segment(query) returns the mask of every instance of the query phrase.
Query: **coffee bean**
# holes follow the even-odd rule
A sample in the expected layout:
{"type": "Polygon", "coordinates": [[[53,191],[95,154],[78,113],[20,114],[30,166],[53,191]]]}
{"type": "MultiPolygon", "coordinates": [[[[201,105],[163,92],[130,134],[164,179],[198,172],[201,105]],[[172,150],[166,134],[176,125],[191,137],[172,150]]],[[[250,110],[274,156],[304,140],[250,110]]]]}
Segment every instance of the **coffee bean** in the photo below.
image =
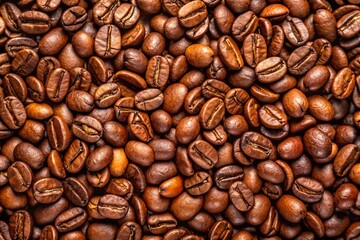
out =
{"type": "Polygon", "coordinates": [[[60,232],[68,232],[77,228],[82,225],[86,221],[87,217],[87,213],[83,209],[78,207],[74,207],[67,210],[60,214],[55,220],[55,228],[60,232]]]}
{"type": "Polygon", "coordinates": [[[63,193],[63,188],[61,182],[54,178],[45,178],[35,182],[33,185],[33,190],[32,188],[34,199],[40,203],[47,204],[48,204],[56,202],[59,199],[63,193]]]}
{"type": "Polygon", "coordinates": [[[23,192],[27,191],[30,187],[32,183],[33,179],[33,173],[31,169],[26,163],[18,161],[17,161],[11,165],[7,170],[7,173],[10,185],[15,192],[23,192]]]}
{"type": "Polygon", "coordinates": [[[236,181],[231,184],[229,191],[230,200],[239,211],[244,212],[249,211],[254,205],[254,196],[250,189],[243,182],[239,181],[236,181]]]}
{"type": "Polygon", "coordinates": [[[190,144],[188,148],[188,153],[192,160],[198,165],[202,168],[206,169],[210,169],[214,167],[218,161],[218,154],[216,150],[207,142],[203,140],[197,140],[190,144]]]}
{"type": "Polygon", "coordinates": [[[22,239],[27,240],[31,239],[31,237],[33,229],[33,219],[30,213],[25,210],[19,210],[12,214],[9,219],[9,228],[12,239],[22,239]]]}
{"type": "Polygon", "coordinates": [[[98,210],[101,215],[107,218],[114,219],[119,219],[125,216],[127,212],[129,209],[129,205],[127,201],[123,198],[115,195],[109,194],[102,196],[99,200],[98,206],[98,210]]]}
{"type": "Polygon", "coordinates": [[[114,25],[105,25],[100,28],[95,38],[95,44],[94,42],[95,51],[98,55],[103,57],[104,58],[111,58],[113,57],[120,51],[121,47],[121,37],[119,29],[114,25]]]}
{"type": "Polygon", "coordinates": [[[179,9],[178,16],[181,25],[188,28],[193,27],[197,25],[206,18],[208,14],[205,3],[201,1],[194,1],[186,4],[179,9]]]}

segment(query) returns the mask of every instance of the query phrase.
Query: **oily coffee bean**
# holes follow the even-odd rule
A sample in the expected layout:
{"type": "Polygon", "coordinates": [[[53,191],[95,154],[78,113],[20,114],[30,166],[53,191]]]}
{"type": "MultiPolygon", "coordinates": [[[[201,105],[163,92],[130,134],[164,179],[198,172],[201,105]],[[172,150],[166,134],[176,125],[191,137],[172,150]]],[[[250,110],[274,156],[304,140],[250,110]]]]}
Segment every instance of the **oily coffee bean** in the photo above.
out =
{"type": "Polygon", "coordinates": [[[72,130],[73,134],[82,140],[86,142],[92,143],[97,141],[102,137],[103,131],[102,126],[100,122],[94,118],[89,116],[80,116],[79,114],[79,116],[75,118],[72,124],[72,130]]]}
{"type": "Polygon", "coordinates": [[[83,207],[87,204],[89,200],[89,196],[88,192],[86,188],[80,181],[75,178],[69,177],[63,183],[64,193],[67,198],[75,205],[83,207]]]}
{"type": "Polygon", "coordinates": [[[285,74],[287,70],[286,64],[285,64],[284,60],[278,57],[272,57],[265,59],[258,64],[257,65],[255,69],[256,74],[259,81],[265,83],[271,83],[281,79],[285,74]]]}
{"type": "Polygon", "coordinates": [[[32,232],[33,230],[33,226],[34,224],[33,219],[29,212],[25,210],[19,210],[12,214],[9,219],[9,224],[10,236],[14,239],[22,239],[26,240],[31,239],[32,232]]]}
{"type": "Polygon", "coordinates": [[[185,179],[184,184],[184,186],[188,193],[190,193],[192,195],[200,195],[204,194],[209,191],[212,185],[212,179],[210,175],[205,172],[197,172],[189,178],[185,179]]]}
{"type": "Polygon", "coordinates": [[[28,34],[43,34],[50,30],[50,18],[47,14],[40,11],[30,10],[32,11],[26,11],[21,13],[19,17],[21,23],[20,27],[22,31],[28,34]]]}
{"type": "Polygon", "coordinates": [[[249,211],[254,205],[254,196],[252,192],[243,182],[239,181],[236,181],[231,184],[229,191],[230,200],[239,211],[244,212],[249,211]]]}
{"type": "Polygon", "coordinates": [[[33,179],[33,173],[31,169],[26,163],[18,161],[17,161],[11,165],[7,170],[7,174],[9,181],[10,186],[12,186],[12,189],[16,192],[23,192],[27,191],[30,187],[32,183],[33,179]]]}
{"type": "Polygon", "coordinates": [[[197,140],[195,141],[189,145],[188,149],[188,153],[191,159],[199,166],[204,169],[209,169],[213,168],[216,164],[218,162],[219,158],[217,151],[207,142],[203,140],[197,140]]]}
{"type": "Polygon", "coordinates": [[[304,177],[300,177],[295,180],[292,189],[293,193],[299,198],[305,202],[316,202],[320,200],[322,196],[324,190],[322,184],[317,181],[314,179],[304,177]]]}
{"type": "Polygon", "coordinates": [[[195,26],[202,22],[207,16],[208,14],[205,3],[201,1],[194,1],[186,4],[179,9],[178,13],[178,17],[181,25],[185,27],[190,28],[195,26]]]}
{"type": "Polygon", "coordinates": [[[25,111],[24,106],[20,100],[17,97],[13,96],[8,96],[3,99],[0,104],[0,117],[7,127],[14,130],[18,129],[23,126],[26,120],[27,116],[27,115],[25,111]]]}
{"type": "Polygon", "coordinates": [[[54,178],[45,178],[35,182],[33,185],[33,190],[32,188],[34,199],[40,203],[47,204],[48,204],[56,202],[62,195],[63,193],[63,187],[60,181],[54,178]]]}
{"type": "Polygon", "coordinates": [[[101,215],[107,218],[114,219],[119,219],[124,217],[128,211],[129,209],[129,205],[127,201],[123,198],[115,195],[109,194],[102,196],[99,200],[98,206],[98,210],[101,215]]]}
{"type": "Polygon", "coordinates": [[[266,159],[272,152],[273,145],[272,145],[271,141],[262,135],[258,133],[254,132],[247,132],[241,136],[241,148],[244,153],[248,156],[252,158],[259,159],[266,159]]]}
{"type": "Polygon", "coordinates": [[[85,210],[79,207],[75,207],[69,209],[57,216],[54,223],[55,223],[55,227],[57,231],[62,232],[68,232],[77,228],[82,225],[86,221],[87,217],[87,214],[85,210]]]}
{"type": "Polygon", "coordinates": [[[95,38],[95,44],[94,42],[95,51],[98,55],[103,57],[104,58],[111,58],[113,57],[120,51],[121,47],[121,37],[119,29],[114,25],[108,24],[110,25],[105,25],[100,28],[95,38]]]}

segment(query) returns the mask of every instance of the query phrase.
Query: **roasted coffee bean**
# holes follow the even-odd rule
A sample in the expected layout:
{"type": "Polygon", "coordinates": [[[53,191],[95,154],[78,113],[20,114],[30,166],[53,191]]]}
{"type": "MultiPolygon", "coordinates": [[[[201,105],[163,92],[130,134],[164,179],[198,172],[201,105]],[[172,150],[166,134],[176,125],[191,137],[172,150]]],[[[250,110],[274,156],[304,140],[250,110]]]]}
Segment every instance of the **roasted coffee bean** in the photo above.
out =
{"type": "Polygon", "coordinates": [[[303,46],[294,50],[289,57],[287,61],[287,64],[289,72],[295,75],[301,75],[308,71],[311,67],[313,67],[316,62],[317,58],[317,54],[314,48],[310,46],[303,46]]]}
{"type": "Polygon", "coordinates": [[[63,183],[64,193],[65,195],[74,205],[82,207],[86,206],[89,200],[89,194],[86,188],[80,181],[75,178],[72,177],[68,177],[63,183]]]}
{"type": "Polygon", "coordinates": [[[207,16],[208,14],[205,3],[201,1],[194,1],[186,4],[179,9],[178,13],[178,17],[181,25],[188,28],[193,27],[197,25],[203,21],[207,16]]]}
{"type": "Polygon", "coordinates": [[[199,116],[200,118],[200,122],[203,128],[210,130],[213,129],[219,124],[223,117],[225,113],[225,105],[223,101],[219,98],[214,97],[209,100],[205,103],[201,109],[199,116]]]}
{"type": "Polygon", "coordinates": [[[257,78],[260,82],[267,83],[271,83],[281,79],[285,74],[287,70],[286,63],[281,58],[277,57],[271,57],[266,59],[265,59],[257,64],[255,70],[257,77],[257,78]]]}
{"type": "Polygon", "coordinates": [[[71,134],[67,124],[62,118],[58,116],[53,116],[47,123],[46,129],[48,134],[48,139],[52,148],[53,148],[58,151],[62,151],[66,149],[69,145],[71,140],[71,134]]]}
{"type": "Polygon", "coordinates": [[[26,163],[18,161],[17,161],[11,165],[7,170],[7,176],[9,180],[9,183],[12,188],[15,192],[23,192],[27,191],[30,187],[32,183],[33,179],[33,173],[31,169],[26,163]]]}
{"type": "Polygon", "coordinates": [[[55,228],[60,232],[68,232],[77,228],[82,225],[86,221],[87,217],[87,212],[83,209],[78,207],[68,209],[56,217],[55,222],[55,228]]]}
{"type": "Polygon", "coordinates": [[[48,204],[56,202],[62,195],[63,193],[63,187],[61,183],[61,182],[54,178],[45,178],[35,182],[33,185],[33,190],[32,188],[34,199],[40,203],[47,204],[48,204]]]}
{"type": "Polygon", "coordinates": [[[218,41],[218,52],[220,57],[224,64],[225,65],[230,69],[228,70],[239,70],[243,67],[244,63],[241,53],[237,45],[233,39],[229,36],[222,36],[218,41]]]}
{"type": "Polygon", "coordinates": [[[19,210],[12,214],[9,219],[9,224],[10,236],[14,239],[22,239],[27,240],[31,239],[33,230],[33,226],[34,224],[33,219],[30,213],[25,210],[19,210]]]}
{"type": "Polygon", "coordinates": [[[212,185],[213,180],[212,179],[210,175],[205,172],[197,172],[189,178],[185,179],[184,184],[186,191],[192,195],[202,195],[209,191],[212,185]]]}
{"type": "Polygon", "coordinates": [[[197,140],[195,141],[189,145],[188,149],[188,153],[192,160],[199,166],[204,169],[210,169],[214,167],[218,161],[219,157],[217,151],[207,142],[203,140],[197,140]]]}
{"type": "Polygon", "coordinates": [[[292,188],[293,193],[299,198],[305,202],[316,202],[320,200],[322,196],[324,190],[323,186],[319,182],[314,179],[304,177],[300,177],[295,180],[293,185],[292,188]]]}
{"type": "Polygon", "coordinates": [[[103,195],[99,200],[98,206],[98,210],[101,215],[107,218],[114,219],[119,219],[124,217],[128,211],[129,209],[129,205],[127,201],[123,198],[115,195],[109,194],[105,195],[103,195]]]}
{"type": "Polygon", "coordinates": [[[16,97],[12,96],[8,96],[3,99],[0,104],[0,117],[7,127],[15,130],[21,128],[24,124],[26,120],[27,116],[23,105],[21,101],[16,97]]]}
{"type": "Polygon", "coordinates": [[[100,56],[104,58],[112,58],[120,51],[121,47],[121,35],[119,30],[116,25],[108,24],[110,25],[105,25],[100,28],[96,35],[95,40],[94,46],[95,48],[95,52],[100,56]]]}
{"type": "Polygon", "coordinates": [[[92,143],[97,141],[102,137],[103,131],[102,126],[100,122],[94,118],[89,116],[77,116],[74,120],[72,124],[72,130],[73,134],[82,140],[86,142],[92,143]]]}
{"type": "Polygon", "coordinates": [[[239,211],[244,212],[249,211],[254,205],[254,196],[252,192],[243,182],[239,181],[236,181],[231,184],[229,191],[230,200],[239,211]]]}
{"type": "Polygon", "coordinates": [[[273,150],[272,151],[273,146],[270,140],[265,137],[262,135],[256,132],[247,132],[241,136],[241,148],[244,153],[248,156],[252,158],[259,159],[265,159],[269,157],[273,150]]]}
{"type": "Polygon", "coordinates": [[[78,30],[86,23],[87,17],[87,13],[86,11],[83,7],[79,6],[74,6],[64,11],[61,17],[61,23],[63,27],[66,31],[73,32],[74,32],[78,30]]]}
{"type": "Polygon", "coordinates": [[[138,139],[145,142],[149,142],[154,136],[153,130],[151,125],[149,116],[145,113],[136,111],[130,113],[127,121],[131,131],[138,139]]]}
{"type": "Polygon", "coordinates": [[[50,30],[50,18],[47,14],[40,11],[30,10],[32,11],[26,11],[21,13],[19,17],[21,23],[20,27],[22,31],[28,34],[43,34],[50,30]]]}

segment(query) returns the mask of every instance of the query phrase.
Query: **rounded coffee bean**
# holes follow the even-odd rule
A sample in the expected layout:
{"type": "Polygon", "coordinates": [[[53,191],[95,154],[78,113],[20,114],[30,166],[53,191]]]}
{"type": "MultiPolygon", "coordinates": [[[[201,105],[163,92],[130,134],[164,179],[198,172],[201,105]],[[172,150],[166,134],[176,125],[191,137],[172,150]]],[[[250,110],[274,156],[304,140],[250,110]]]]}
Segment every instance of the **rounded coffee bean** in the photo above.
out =
{"type": "Polygon", "coordinates": [[[17,161],[11,165],[7,170],[7,174],[9,181],[9,183],[12,188],[15,192],[23,192],[27,191],[30,187],[32,183],[33,179],[33,173],[31,169],[26,163],[18,161],[17,161]]]}
{"type": "Polygon", "coordinates": [[[75,229],[79,227],[86,222],[87,218],[87,214],[85,210],[79,207],[75,207],[67,210],[58,215],[55,220],[55,227],[57,231],[62,232],[68,232],[75,229]]]}
{"type": "Polygon", "coordinates": [[[35,182],[33,185],[33,190],[32,188],[34,199],[40,203],[47,204],[48,204],[56,202],[62,195],[63,193],[63,187],[61,183],[61,182],[54,178],[45,178],[35,182]]]}
{"type": "Polygon", "coordinates": [[[229,192],[230,200],[239,211],[244,212],[249,211],[254,205],[254,196],[251,190],[244,183],[240,181],[237,181],[232,183],[229,189],[229,192]]]}
{"type": "Polygon", "coordinates": [[[301,221],[301,220],[305,218],[307,210],[305,204],[301,201],[295,197],[291,195],[284,195],[276,202],[276,207],[281,216],[286,220],[292,223],[297,223],[301,221]]]}
{"type": "Polygon", "coordinates": [[[103,195],[99,200],[98,206],[98,210],[101,215],[107,218],[114,219],[120,219],[124,217],[128,211],[129,209],[129,203],[123,198],[115,195],[109,194],[105,195],[103,195]]]}

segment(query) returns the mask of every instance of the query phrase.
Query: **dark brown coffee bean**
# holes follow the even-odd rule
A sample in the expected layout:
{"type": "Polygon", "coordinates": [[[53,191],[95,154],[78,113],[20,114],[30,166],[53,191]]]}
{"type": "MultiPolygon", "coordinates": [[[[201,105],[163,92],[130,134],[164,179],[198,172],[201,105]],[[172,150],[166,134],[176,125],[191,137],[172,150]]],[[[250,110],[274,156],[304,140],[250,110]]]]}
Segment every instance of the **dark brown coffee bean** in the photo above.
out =
{"type": "Polygon", "coordinates": [[[114,219],[119,219],[125,216],[129,209],[129,205],[127,201],[123,198],[115,195],[109,194],[102,196],[99,200],[98,206],[98,210],[101,215],[107,218],[114,219]]]}
{"type": "Polygon", "coordinates": [[[266,59],[267,54],[267,50],[265,38],[262,35],[254,33],[252,33],[245,37],[242,47],[242,49],[244,56],[244,58],[246,62],[249,66],[253,68],[257,66],[260,62],[266,59]]]}
{"type": "Polygon", "coordinates": [[[26,85],[24,81],[19,75],[11,73],[5,75],[3,81],[5,93],[8,95],[17,97],[21,102],[24,102],[27,97],[27,90],[26,85]]]}
{"type": "Polygon", "coordinates": [[[244,176],[244,172],[242,168],[238,166],[234,165],[229,165],[224,167],[223,167],[218,170],[217,171],[214,176],[215,182],[218,188],[219,187],[221,189],[229,189],[231,184],[237,181],[241,181],[242,180],[244,176]]]}
{"type": "Polygon", "coordinates": [[[352,144],[348,144],[346,145],[340,149],[334,161],[334,171],[336,175],[341,177],[346,175],[355,164],[358,160],[360,156],[358,147],[356,145],[352,144]]]}
{"type": "Polygon", "coordinates": [[[7,170],[7,173],[10,185],[15,192],[23,192],[27,191],[30,187],[32,183],[33,178],[33,174],[31,169],[26,163],[18,161],[17,161],[11,165],[7,170]]]}
{"type": "Polygon", "coordinates": [[[303,139],[304,141],[305,150],[313,157],[322,158],[326,157],[330,155],[332,146],[331,145],[331,141],[326,134],[316,128],[312,128],[308,130],[307,130],[305,134],[303,139]]]}
{"type": "Polygon", "coordinates": [[[190,144],[188,148],[188,153],[192,160],[203,169],[210,169],[214,167],[218,161],[218,154],[216,150],[207,142],[202,140],[197,140],[190,144]]]}
{"type": "Polygon", "coordinates": [[[135,222],[128,221],[128,222],[123,223],[120,227],[118,231],[115,239],[117,240],[133,238],[135,240],[140,240],[141,238],[142,233],[141,226],[135,222]]]}
{"type": "Polygon", "coordinates": [[[284,20],[287,16],[289,13],[289,9],[283,5],[281,4],[272,4],[267,6],[262,10],[262,11],[260,15],[261,17],[269,19],[271,21],[275,21],[273,22],[284,20]]]}
{"type": "Polygon", "coordinates": [[[295,197],[291,195],[284,195],[276,202],[276,207],[281,216],[288,221],[293,223],[297,223],[301,221],[306,215],[306,207],[304,203],[295,197]]]}
{"type": "Polygon", "coordinates": [[[222,36],[218,41],[218,49],[219,55],[225,66],[226,65],[229,69],[230,70],[239,70],[243,67],[244,63],[241,53],[237,45],[233,39],[229,36],[222,36]]]}
{"type": "Polygon", "coordinates": [[[163,95],[160,90],[154,88],[150,88],[139,92],[135,95],[134,100],[135,98],[135,106],[139,109],[145,111],[150,111],[155,109],[161,106],[163,102],[163,95]]]}
{"type": "Polygon", "coordinates": [[[256,29],[258,25],[258,17],[251,11],[246,11],[238,16],[235,20],[232,26],[231,30],[234,37],[237,41],[243,41],[248,34],[251,33],[255,32],[256,29]]]}
{"type": "Polygon", "coordinates": [[[288,68],[289,72],[295,75],[301,75],[308,71],[311,67],[313,67],[316,62],[317,58],[317,54],[314,48],[310,46],[303,46],[294,50],[289,57],[287,61],[288,68]]]}
{"type": "Polygon", "coordinates": [[[241,136],[241,148],[244,153],[248,156],[252,158],[259,159],[264,159],[268,158],[272,151],[273,146],[270,140],[258,133],[254,132],[247,132],[241,136]]]}
{"type": "Polygon", "coordinates": [[[138,139],[145,142],[149,142],[153,137],[154,135],[149,116],[145,113],[135,111],[131,113],[130,114],[127,121],[131,131],[138,139]]]}
{"type": "Polygon", "coordinates": [[[56,68],[55,70],[50,73],[46,80],[45,86],[47,95],[49,99],[54,102],[59,102],[63,100],[67,93],[69,87],[70,77],[69,72],[64,69],[60,68],[56,68]]]}
{"type": "Polygon", "coordinates": [[[43,165],[45,161],[45,156],[40,149],[29,143],[25,142],[20,142],[22,143],[17,144],[15,148],[13,150],[13,155],[16,160],[25,162],[28,165],[33,169],[40,169],[43,165]]]}
{"type": "Polygon", "coordinates": [[[92,151],[89,155],[86,160],[86,166],[88,171],[92,171],[94,172],[99,171],[106,167],[113,159],[113,151],[111,147],[107,145],[104,145],[92,151]]]}
{"type": "Polygon", "coordinates": [[[33,224],[33,219],[30,213],[25,210],[19,210],[12,214],[9,219],[9,228],[12,239],[22,239],[27,240],[31,239],[32,235],[33,228],[34,222],[33,224]]]}
{"type": "Polygon", "coordinates": [[[295,46],[300,46],[304,44],[308,41],[309,37],[309,33],[308,30],[301,19],[295,17],[291,18],[292,17],[288,17],[282,24],[282,27],[284,31],[284,33],[286,37],[291,44],[295,46]]]}
{"type": "Polygon", "coordinates": [[[159,56],[153,56],[149,61],[146,72],[146,78],[145,78],[148,85],[152,87],[160,88],[164,87],[167,82],[168,82],[170,70],[170,66],[168,62],[165,57],[159,56]]]}
{"type": "Polygon", "coordinates": [[[48,137],[50,144],[54,149],[58,151],[62,151],[66,149],[69,145],[71,140],[71,136],[70,131],[67,124],[61,117],[55,116],[54,117],[50,119],[47,123],[46,130],[47,128],[48,137]]]}
{"type": "Polygon", "coordinates": [[[103,133],[103,131],[102,126],[100,122],[94,118],[89,116],[84,116],[78,115],[74,120],[72,124],[72,131],[75,136],[86,142],[93,143],[97,141],[102,137],[103,133]]]}
{"type": "Polygon", "coordinates": [[[63,188],[61,182],[54,178],[45,178],[35,182],[32,189],[35,200],[39,202],[39,203],[48,204],[56,202],[61,196],[63,193],[63,188]]]}
{"type": "Polygon", "coordinates": [[[77,207],[75,207],[67,210],[60,214],[55,220],[55,228],[60,232],[68,232],[77,228],[81,226],[87,219],[87,214],[85,210],[81,208],[77,207]]]}
{"type": "Polygon", "coordinates": [[[205,172],[196,172],[194,175],[189,178],[185,179],[184,184],[186,191],[192,195],[202,195],[209,191],[212,185],[213,180],[209,174],[205,172]]]}
{"type": "Polygon", "coordinates": [[[74,205],[82,207],[86,206],[89,200],[89,194],[86,188],[78,179],[72,177],[68,177],[63,183],[64,193],[65,195],[74,205]]]}
{"type": "Polygon", "coordinates": [[[331,87],[332,95],[339,99],[344,99],[349,97],[353,91],[355,86],[355,75],[353,71],[349,68],[344,68],[338,72],[335,77],[333,81],[331,87]]]}
{"type": "Polygon", "coordinates": [[[112,58],[120,51],[121,47],[121,35],[119,29],[114,25],[108,24],[110,25],[105,25],[100,28],[96,35],[94,44],[95,46],[95,52],[100,56],[103,58],[112,58]]]}
{"type": "Polygon", "coordinates": [[[260,108],[259,113],[259,117],[261,122],[265,127],[273,129],[279,129],[283,127],[287,124],[287,117],[285,113],[280,110],[280,109],[273,105],[265,105],[260,108]]]}
{"type": "Polygon", "coordinates": [[[205,81],[204,81],[202,85],[201,84],[202,92],[203,96],[204,96],[207,98],[211,98],[216,97],[222,99],[224,99],[227,93],[230,89],[230,88],[228,85],[221,81],[214,79],[209,79],[205,81]]]}
{"type": "Polygon", "coordinates": [[[193,27],[197,25],[203,21],[207,16],[208,14],[205,3],[201,1],[194,1],[186,4],[179,9],[178,16],[181,25],[188,28],[193,27]]]}
{"type": "Polygon", "coordinates": [[[221,99],[214,97],[209,100],[205,103],[201,109],[199,116],[200,118],[200,122],[203,128],[210,130],[215,128],[220,122],[224,116],[225,112],[225,108],[224,103],[221,99]]]}
{"type": "Polygon", "coordinates": [[[308,203],[316,202],[320,200],[323,194],[324,190],[323,186],[319,182],[312,178],[300,177],[295,180],[293,185],[292,188],[293,193],[299,198],[305,202],[310,202],[308,203]]]}
{"type": "Polygon", "coordinates": [[[14,4],[10,2],[6,2],[1,5],[0,12],[5,22],[7,27],[12,31],[19,32],[20,30],[21,22],[20,18],[21,10],[14,4]]]}
{"type": "Polygon", "coordinates": [[[123,29],[127,29],[131,28],[136,24],[140,17],[140,10],[135,6],[131,4],[125,3],[126,4],[122,4],[118,7],[116,9],[114,12],[114,22],[119,28],[123,29]]]}
{"type": "Polygon", "coordinates": [[[14,59],[11,64],[12,69],[13,71],[21,76],[27,76],[32,73],[35,69],[37,64],[38,64],[39,59],[38,55],[34,50],[30,49],[24,49],[16,53],[16,54],[14,59]]]}
{"type": "Polygon", "coordinates": [[[240,181],[237,181],[232,183],[229,189],[229,192],[230,200],[239,211],[244,212],[249,211],[254,205],[254,196],[250,189],[244,183],[240,181]]]}
{"type": "Polygon", "coordinates": [[[69,146],[65,154],[64,159],[64,167],[68,172],[72,173],[76,173],[80,171],[83,167],[85,164],[85,160],[88,156],[89,152],[88,146],[84,142],[79,140],[80,139],[75,139],[69,146]]]}
{"type": "Polygon", "coordinates": [[[73,32],[77,31],[78,30],[82,27],[83,27],[86,22],[87,18],[87,13],[85,9],[83,7],[79,6],[73,6],[73,7],[66,9],[63,13],[61,17],[61,23],[63,27],[66,31],[73,32]]]}
{"type": "Polygon", "coordinates": [[[28,34],[43,34],[50,30],[50,17],[46,14],[42,12],[38,11],[32,10],[30,11],[26,11],[22,13],[19,17],[21,21],[21,23],[20,27],[22,31],[28,34]]]}
{"type": "Polygon", "coordinates": [[[72,91],[67,95],[66,100],[67,105],[69,108],[70,109],[74,111],[83,113],[84,112],[90,112],[94,107],[95,106],[94,101],[94,97],[90,94],[84,91],[80,91],[77,90],[73,91],[72,91]]]}
{"type": "Polygon", "coordinates": [[[285,62],[281,58],[277,57],[272,57],[265,59],[258,64],[257,65],[255,69],[256,74],[259,81],[265,83],[271,83],[281,79],[285,74],[287,70],[287,68],[285,62]]]}
{"type": "Polygon", "coordinates": [[[37,67],[36,74],[38,79],[43,83],[45,83],[48,77],[52,71],[56,69],[61,67],[59,60],[56,59],[56,58],[48,56],[47,56],[40,59],[38,64],[37,67]]]}

